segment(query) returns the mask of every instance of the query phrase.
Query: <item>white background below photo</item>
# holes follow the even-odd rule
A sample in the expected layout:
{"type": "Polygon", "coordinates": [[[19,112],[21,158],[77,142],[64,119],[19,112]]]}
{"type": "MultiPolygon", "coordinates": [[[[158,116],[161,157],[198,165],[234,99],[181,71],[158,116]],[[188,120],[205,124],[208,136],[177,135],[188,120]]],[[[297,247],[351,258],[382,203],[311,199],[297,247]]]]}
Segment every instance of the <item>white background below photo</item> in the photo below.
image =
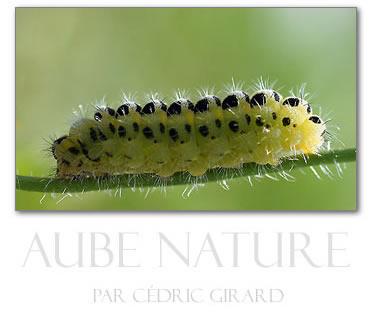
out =
{"type": "MultiPolygon", "coordinates": [[[[390,323],[389,300],[391,263],[389,249],[391,245],[388,182],[391,176],[383,162],[391,159],[389,147],[388,108],[390,43],[387,36],[391,27],[389,16],[391,7],[388,2],[374,1],[338,2],[337,5],[358,6],[358,130],[358,212],[284,213],[241,214],[181,213],[171,214],[57,213],[18,213],[14,211],[15,179],[14,142],[9,134],[14,134],[15,81],[14,66],[14,6],[37,6],[33,1],[13,2],[1,4],[1,33],[2,39],[1,82],[4,123],[0,129],[3,140],[1,165],[4,173],[1,189],[2,199],[0,222],[1,272],[0,323],[228,323],[390,323]],[[281,265],[263,267],[253,260],[256,233],[260,233],[260,254],[265,263],[281,256],[281,265]],[[226,233],[243,233],[236,246],[226,233]],[[135,236],[129,235],[120,246],[119,232],[139,233],[135,236]],[[197,301],[204,297],[205,302],[183,302],[190,292],[197,301]],[[98,251],[95,265],[106,262],[108,266],[94,267],[92,251],[98,251]],[[173,245],[159,241],[159,233],[164,233],[173,245]],[[82,263],[69,267],[60,266],[61,262],[71,264],[77,261],[82,263]],[[304,250],[293,252],[296,263],[292,263],[292,251],[307,246],[304,250]],[[109,238],[111,253],[103,249],[109,238]],[[129,267],[121,266],[120,251],[124,254],[123,264],[129,267]],[[60,247],[56,252],[56,231],[60,247]],[[91,246],[93,234],[96,238],[95,247],[91,246]],[[278,236],[282,247],[278,255],[278,236]],[[238,257],[236,265],[232,260],[233,254],[238,257]],[[40,240],[33,238],[37,232],[40,240]],[[330,266],[330,255],[334,266],[330,266]]],[[[299,4],[293,1],[248,2],[215,3],[212,5],[294,6],[299,4]]],[[[322,6],[333,5],[321,1],[301,1],[300,6],[322,6]]],[[[93,5],[130,5],[124,1],[108,3],[95,1],[93,5]]],[[[66,6],[89,4],[71,1],[66,6]]],[[[208,2],[190,3],[198,6],[213,4],[208,2]]],[[[38,4],[53,6],[53,1],[38,4]]],[[[171,2],[172,6],[184,4],[171,2]]]]}

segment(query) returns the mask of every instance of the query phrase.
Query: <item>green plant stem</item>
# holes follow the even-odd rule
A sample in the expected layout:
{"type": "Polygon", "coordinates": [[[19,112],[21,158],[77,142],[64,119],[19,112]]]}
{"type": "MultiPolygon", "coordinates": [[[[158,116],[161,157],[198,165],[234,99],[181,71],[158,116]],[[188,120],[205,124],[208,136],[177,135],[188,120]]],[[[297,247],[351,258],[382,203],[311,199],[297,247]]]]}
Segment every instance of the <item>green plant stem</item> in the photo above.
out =
{"type": "MultiPolygon", "coordinates": [[[[56,193],[93,191],[102,190],[124,188],[155,187],[162,184],[171,185],[181,185],[188,184],[192,177],[185,173],[181,172],[176,174],[169,178],[163,179],[155,175],[148,174],[135,176],[131,175],[121,175],[104,178],[62,179],[53,178],[35,177],[16,175],[16,189],[27,191],[56,193]]],[[[249,176],[288,172],[294,169],[303,168],[314,166],[356,161],[356,149],[350,148],[348,149],[325,152],[321,156],[313,155],[306,158],[300,157],[294,160],[284,160],[278,167],[266,166],[260,166],[254,163],[245,163],[241,169],[213,169],[208,171],[205,176],[194,178],[194,183],[201,183],[226,180],[245,176],[249,176]]]]}

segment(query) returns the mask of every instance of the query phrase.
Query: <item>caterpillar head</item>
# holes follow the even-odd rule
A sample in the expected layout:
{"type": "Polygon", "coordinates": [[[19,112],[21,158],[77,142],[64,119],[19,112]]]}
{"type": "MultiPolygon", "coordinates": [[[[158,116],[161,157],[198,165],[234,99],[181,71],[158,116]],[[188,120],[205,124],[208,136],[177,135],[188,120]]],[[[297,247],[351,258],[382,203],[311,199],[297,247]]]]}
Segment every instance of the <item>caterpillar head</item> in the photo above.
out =
{"type": "Polygon", "coordinates": [[[64,135],[66,136],[62,136],[55,140],[54,141],[51,146],[51,152],[53,156],[56,160],[58,159],[57,154],[57,150],[58,146],[62,143],[62,141],[66,139],[68,136],[64,135]]]}
{"type": "Polygon", "coordinates": [[[70,170],[81,166],[83,162],[81,158],[82,154],[82,149],[79,144],[75,144],[75,140],[70,136],[62,136],[54,141],[51,148],[52,153],[54,157],[57,161],[57,173],[62,172],[66,172],[66,170],[70,170]]]}

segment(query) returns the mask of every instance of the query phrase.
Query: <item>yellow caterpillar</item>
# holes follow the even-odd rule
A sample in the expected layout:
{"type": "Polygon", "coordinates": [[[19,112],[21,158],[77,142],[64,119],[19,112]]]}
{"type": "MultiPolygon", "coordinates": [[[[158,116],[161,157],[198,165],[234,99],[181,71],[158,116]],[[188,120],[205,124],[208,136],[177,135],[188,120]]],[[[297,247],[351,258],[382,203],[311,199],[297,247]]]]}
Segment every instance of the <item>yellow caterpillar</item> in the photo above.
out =
{"type": "Polygon", "coordinates": [[[282,159],[300,154],[317,154],[324,142],[325,124],[317,115],[313,115],[311,106],[305,99],[292,96],[284,98],[275,90],[261,88],[250,97],[242,90],[233,90],[222,101],[214,95],[206,95],[194,104],[187,98],[179,97],[169,105],[158,99],[154,98],[142,107],[136,103],[128,100],[115,110],[109,107],[98,107],[93,119],[83,118],[73,124],[68,134],[57,139],[53,142],[51,150],[57,162],[57,177],[62,178],[81,176],[99,176],[123,174],[155,174],[166,178],[177,172],[186,171],[195,176],[201,176],[210,168],[239,168],[243,163],[252,162],[262,165],[278,165],[282,159]]]}

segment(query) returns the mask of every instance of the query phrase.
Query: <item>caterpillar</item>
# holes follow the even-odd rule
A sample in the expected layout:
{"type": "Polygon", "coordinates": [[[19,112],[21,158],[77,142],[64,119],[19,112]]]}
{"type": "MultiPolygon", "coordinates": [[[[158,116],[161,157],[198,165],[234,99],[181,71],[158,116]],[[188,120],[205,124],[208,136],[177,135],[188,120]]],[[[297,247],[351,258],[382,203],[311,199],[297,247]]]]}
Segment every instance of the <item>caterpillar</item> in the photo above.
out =
{"type": "Polygon", "coordinates": [[[256,164],[277,166],[283,159],[302,154],[318,154],[323,144],[327,126],[318,115],[313,114],[311,104],[305,100],[304,95],[283,97],[280,93],[263,85],[263,82],[250,97],[244,90],[234,88],[229,91],[223,100],[215,95],[206,92],[194,103],[179,93],[174,101],[168,104],[154,95],[143,107],[126,97],[117,109],[106,106],[97,105],[93,118],[81,118],[72,124],[68,134],[54,140],[50,150],[57,161],[56,178],[92,177],[126,174],[153,174],[162,177],[169,177],[177,172],[187,172],[194,176],[202,176],[207,170],[217,168],[238,168],[244,163],[255,162],[256,164]]]}

